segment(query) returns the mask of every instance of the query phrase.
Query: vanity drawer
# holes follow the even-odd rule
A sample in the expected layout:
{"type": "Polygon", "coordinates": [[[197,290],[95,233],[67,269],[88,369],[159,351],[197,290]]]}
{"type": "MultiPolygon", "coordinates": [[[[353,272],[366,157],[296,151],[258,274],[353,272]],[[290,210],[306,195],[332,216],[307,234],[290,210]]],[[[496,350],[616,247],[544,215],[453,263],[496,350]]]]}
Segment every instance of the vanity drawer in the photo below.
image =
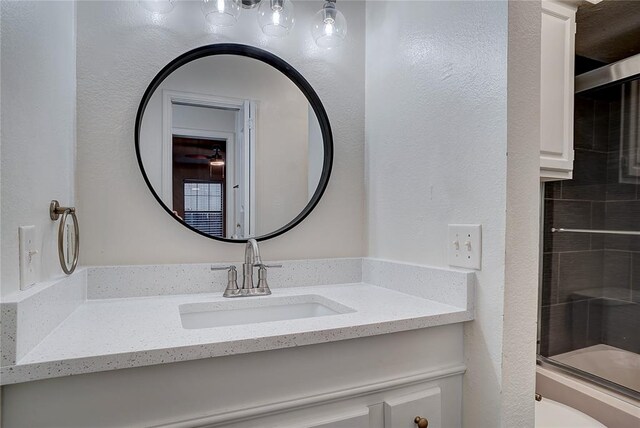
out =
{"type": "Polygon", "coordinates": [[[384,428],[416,428],[415,418],[418,416],[427,419],[428,423],[428,428],[442,428],[442,400],[440,387],[433,387],[429,389],[413,393],[385,399],[384,404],[384,428]]]}
{"type": "Polygon", "coordinates": [[[370,409],[362,403],[355,404],[348,402],[336,403],[283,412],[271,415],[261,416],[247,420],[235,421],[227,423],[208,425],[198,425],[198,427],[237,428],[253,427],[268,428],[382,428],[381,422],[374,421],[371,425],[370,409]]]}
{"type": "Polygon", "coordinates": [[[366,407],[350,413],[332,417],[325,420],[312,423],[310,425],[306,425],[307,428],[369,428],[369,409],[366,407]]]}

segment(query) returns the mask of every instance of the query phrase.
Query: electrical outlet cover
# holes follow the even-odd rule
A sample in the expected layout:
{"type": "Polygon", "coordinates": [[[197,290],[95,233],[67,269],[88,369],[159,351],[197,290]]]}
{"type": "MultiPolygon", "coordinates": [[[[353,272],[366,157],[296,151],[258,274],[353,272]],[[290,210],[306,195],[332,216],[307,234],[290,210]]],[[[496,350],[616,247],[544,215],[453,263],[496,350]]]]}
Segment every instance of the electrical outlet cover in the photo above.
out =
{"type": "Polygon", "coordinates": [[[481,225],[473,224],[453,224],[448,226],[448,238],[447,249],[449,265],[453,266],[479,270],[481,267],[482,242],[481,237],[481,225]]]}
{"type": "Polygon", "coordinates": [[[19,229],[19,253],[20,287],[23,290],[33,285],[37,281],[36,274],[36,265],[38,253],[36,249],[35,230],[36,232],[35,226],[21,226],[19,229]]]}

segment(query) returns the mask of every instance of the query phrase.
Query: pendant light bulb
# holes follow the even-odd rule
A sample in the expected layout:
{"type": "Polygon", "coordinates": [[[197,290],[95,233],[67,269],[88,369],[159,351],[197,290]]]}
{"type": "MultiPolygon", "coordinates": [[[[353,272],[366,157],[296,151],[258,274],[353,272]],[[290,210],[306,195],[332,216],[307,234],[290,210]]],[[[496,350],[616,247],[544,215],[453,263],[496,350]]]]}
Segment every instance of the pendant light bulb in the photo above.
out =
{"type": "Polygon", "coordinates": [[[229,27],[234,25],[237,21],[240,14],[241,8],[240,0],[202,0],[201,7],[206,21],[214,27],[229,27]]]}
{"type": "Polygon", "coordinates": [[[324,4],[322,9],[314,16],[312,24],[312,34],[315,41],[318,46],[324,48],[331,48],[339,46],[346,37],[347,29],[347,22],[343,15],[336,7],[336,0],[327,0],[324,4]]]}
{"type": "Polygon", "coordinates": [[[290,0],[262,0],[258,10],[258,23],[264,34],[274,37],[283,37],[289,34],[295,23],[293,5],[290,0]]]}

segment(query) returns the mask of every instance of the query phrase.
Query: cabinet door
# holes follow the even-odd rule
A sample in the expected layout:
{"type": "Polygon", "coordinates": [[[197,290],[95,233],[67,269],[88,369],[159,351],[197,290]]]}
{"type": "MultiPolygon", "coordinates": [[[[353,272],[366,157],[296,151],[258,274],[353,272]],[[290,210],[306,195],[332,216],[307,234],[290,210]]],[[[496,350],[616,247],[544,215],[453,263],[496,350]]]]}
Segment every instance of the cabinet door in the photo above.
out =
{"type": "Polygon", "coordinates": [[[426,390],[385,400],[384,407],[384,414],[385,428],[417,428],[414,421],[417,416],[427,419],[429,428],[442,428],[441,410],[441,391],[439,387],[434,387],[426,390]]]}
{"type": "Polygon", "coordinates": [[[541,177],[548,180],[572,178],[573,163],[574,79],[575,25],[575,11],[573,7],[546,0],[542,4],[541,53],[541,134],[540,155],[541,177]]]}
{"type": "Polygon", "coordinates": [[[313,423],[308,425],[308,428],[369,428],[369,408],[364,408],[350,413],[332,417],[328,417],[326,420],[313,423]]]}

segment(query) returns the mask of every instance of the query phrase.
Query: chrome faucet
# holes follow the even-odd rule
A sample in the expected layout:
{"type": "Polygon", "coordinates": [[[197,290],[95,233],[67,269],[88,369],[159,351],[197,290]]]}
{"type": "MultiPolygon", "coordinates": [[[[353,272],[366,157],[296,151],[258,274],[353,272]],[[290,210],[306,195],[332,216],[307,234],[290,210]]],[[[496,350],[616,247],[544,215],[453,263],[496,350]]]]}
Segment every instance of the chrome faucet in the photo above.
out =
{"type": "Polygon", "coordinates": [[[270,295],[271,293],[267,281],[267,268],[277,268],[283,266],[278,264],[264,264],[261,259],[259,248],[257,241],[252,238],[247,241],[243,266],[243,279],[241,288],[238,287],[237,278],[237,271],[235,266],[211,267],[211,270],[228,270],[228,282],[223,297],[236,297],[249,296],[270,295]],[[258,267],[258,283],[254,287],[253,278],[253,269],[258,267]]]}

